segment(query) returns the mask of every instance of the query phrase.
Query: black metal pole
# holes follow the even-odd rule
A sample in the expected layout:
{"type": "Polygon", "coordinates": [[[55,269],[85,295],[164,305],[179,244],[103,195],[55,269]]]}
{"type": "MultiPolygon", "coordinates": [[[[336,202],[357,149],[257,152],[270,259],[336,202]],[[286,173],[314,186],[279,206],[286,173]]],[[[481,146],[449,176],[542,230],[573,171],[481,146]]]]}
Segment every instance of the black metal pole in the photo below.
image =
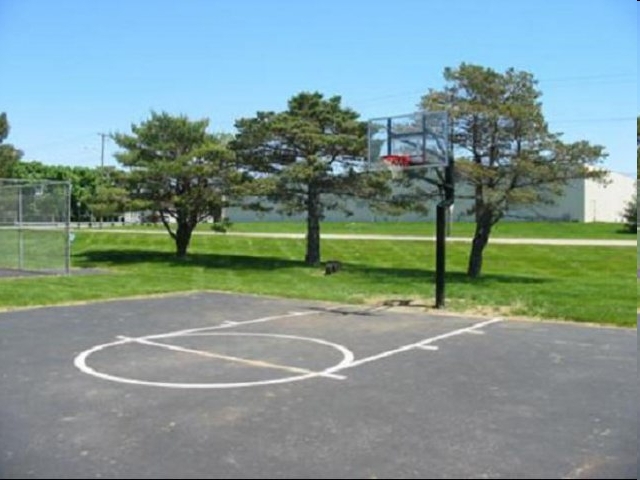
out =
{"type": "Polygon", "coordinates": [[[436,299],[435,308],[444,308],[445,292],[445,284],[446,232],[446,208],[444,200],[437,205],[436,220],[436,293],[435,297],[436,299]]]}
{"type": "Polygon", "coordinates": [[[435,308],[443,308],[445,304],[445,285],[446,263],[446,240],[447,218],[447,211],[454,202],[455,195],[454,184],[454,172],[453,157],[451,156],[445,170],[443,190],[444,190],[444,199],[437,205],[436,220],[436,301],[435,308]]]}

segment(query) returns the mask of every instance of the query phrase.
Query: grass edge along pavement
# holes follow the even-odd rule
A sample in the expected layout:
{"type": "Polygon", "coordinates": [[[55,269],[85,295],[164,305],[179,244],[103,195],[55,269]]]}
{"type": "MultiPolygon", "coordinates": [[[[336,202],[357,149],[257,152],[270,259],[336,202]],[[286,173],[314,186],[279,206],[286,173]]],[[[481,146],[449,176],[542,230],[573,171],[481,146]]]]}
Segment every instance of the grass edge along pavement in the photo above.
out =
{"type": "MultiPolygon", "coordinates": [[[[47,305],[176,292],[210,290],[359,304],[401,299],[428,306],[433,304],[434,249],[432,243],[379,241],[323,240],[323,259],[339,258],[345,266],[339,275],[324,277],[322,269],[304,266],[304,241],[292,239],[271,239],[219,236],[194,236],[188,259],[181,261],[175,259],[173,241],[166,235],[119,234],[87,231],[76,232],[72,261],[73,267],[89,267],[112,272],[111,274],[61,277],[30,277],[0,280],[0,308],[47,305]]],[[[447,312],[561,319],[633,327],[631,315],[631,281],[626,272],[634,250],[626,247],[578,247],[538,245],[491,245],[487,248],[483,278],[473,281],[466,278],[465,272],[469,245],[452,243],[448,248],[447,312]]]]}

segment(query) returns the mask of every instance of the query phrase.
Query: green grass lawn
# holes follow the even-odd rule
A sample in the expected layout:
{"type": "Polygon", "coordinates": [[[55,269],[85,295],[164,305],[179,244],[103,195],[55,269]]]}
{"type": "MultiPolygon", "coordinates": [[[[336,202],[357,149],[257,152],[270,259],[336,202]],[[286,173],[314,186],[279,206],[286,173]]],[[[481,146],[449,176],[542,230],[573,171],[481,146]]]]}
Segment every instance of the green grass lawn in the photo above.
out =
{"type": "MultiPolygon", "coordinates": [[[[637,234],[624,233],[622,224],[610,223],[545,222],[500,222],[494,228],[492,236],[507,238],[547,238],[606,239],[633,240],[637,238],[637,234]]],[[[435,236],[435,222],[431,221],[425,222],[323,222],[321,226],[321,233],[368,234],[413,235],[435,236]]],[[[234,232],[295,233],[306,234],[306,223],[301,221],[289,222],[257,222],[233,223],[229,231],[234,232]]],[[[451,235],[458,237],[469,237],[473,235],[475,224],[467,222],[454,222],[451,226],[451,235]]],[[[151,225],[141,226],[126,226],[126,228],[148,230],[154,229],[165,230],[162,225],[151,225]]],[[[211,231],[211,224],[200,224],[197,231],[211,231]]],[[[105,228],[111,228],[109,224],[105,224],[105,228]]],[[[121,228],[117,223],[114,228],[121,228]]]]}
{"type": "MultiPolygon", "coordinates": [[[[622,225],[607,223],[546,222],[501,222],[495,226],[492,235],[496,237],[515,238],[572,238],[595,239],[633,239],[638,236],[622,232],[622,225]]],[[[379,222],[375,223],[353,222],[324,222],[321,227],[323,233],[385,234],[394,235],[420,235],[431,236],[435,235],[435,221],[427,222],[379,222]]],[[[257,222],[255,223],[243,223],[233,224],[230,231],[235,232],[273,232],[306,233],[306,224],[302,222],[257,222]]],[[[453,222],[451,226],[451,236],[470,237],[474,232],[475,224],[467,222],[453,222]]]]}
{"type": "MultiPolygon", "coordinates": [[[[50,304],[194,290],[215,290],[364,304],[396,299],[410,299],[431,307],[434,300],[434,247],[432,243],[414,242],[322,240],[323,259],[340,259],[345,266],[338,275],[324,276],[321,268],[308,267],[303,264],[304,240],[254,238],[219,236],[197,236],[193,238],[188,259],[179,262],[174,256],[174,245],[168,235],[119,234],[76,230],[72,261],[74,267],[91,267],[106,270],[107,274],[60,277],[28,277],[16,279],[0,279],[0,308],[50,304]]],[[[632,326],[637,323],[631,313],[638,296],[633,297],[630,265],[634,248],[621,248],[515,245],[488,245],[482,279],[471,281],[465,275],[469,245],[462,243],[452,243],[448,245],[447,310],[461,312],[518,315],[632,326]]]]}
{"type": "Polygon", "coordinates": [[[640,244],[637,243],[637,253],[636,258],[637,262],[637,311],[640,312],[640,283],[638,280],[640,280],[640,248],[640,244]]]}
{"type": "Polygon", "coordinates": [[[65,229],[30,229],[0,228],[0,268],[16,269],[21,267],[26,270],[46,270],[64,272],[66,264],[67,233],[65,229]]]}

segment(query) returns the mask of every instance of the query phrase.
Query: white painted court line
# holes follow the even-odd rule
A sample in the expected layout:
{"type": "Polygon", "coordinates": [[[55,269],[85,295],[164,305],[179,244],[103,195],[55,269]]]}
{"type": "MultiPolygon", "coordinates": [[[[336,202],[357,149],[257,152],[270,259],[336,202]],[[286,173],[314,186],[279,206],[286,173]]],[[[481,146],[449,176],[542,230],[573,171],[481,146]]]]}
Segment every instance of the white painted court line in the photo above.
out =
{"type": "Polygon", "coordinates": [[[345,369],[358,366],[392,356],[397,354],[415,349],[429,349],[432,343],[440,340],[467,333],[477,333],[477,330],[486,326],[503,321],[503,318],[495,318],[488,321],[478,323],[468,327],[456,330],[430,338],[425,339],[415,343],[403,346],[393,350],[383,352],[379,354],[353,361],[351,364],[341,367],[336,367],[326,370],[326,372],[334,373],[345,369]]]}
{"type": "Polygon", "coordinates": [[[417,348],[422,350],[433,351],[438,351],[439,349],[439,347],[434,345],[420,345],[415,348],[417,348]]]}
{"type": "MultiPolygon", "coordinates": [[[[318,372],[294,367],[286,367],[291,371],[295,371],[294,376],[264,380],[241,382],[194,383],[153,381],[119,376],[99,371],[87,364],[88,360],[92,355],[110,348],[124,345],[133,341],[140,342],[159,343],[161,342],[151,342],[151,339],[172,338],[179,336],[247,336],[274,338],[280,338],[290,340],[308,342],[331,348],[339,352],[342,356],[342,360],[332,368],[338,368],[350,364],[354,358],[353,352],[341,345],[320,339],[290,335],[234,332],[223,333],[214,331],[240,325],[265,322],[278,319],[321,313],[314,311],[308,312],[292,312],[288,314],[261,318],[242,322],[234,322],[235,325],[224,324],[217,326],[191,329],[137,338],[121,337],[115,341],[95,346],[78,354],[74,360],[74,366],[84,373],[101,379],[125,384],[176,389],[229,389],[282,384],[300,381],[318,377],[324,377],[341,380],[347,378],[333,373],[326,369],[318,372]]],[[[211,353],[192,350],[188,353],[200,352],[197,354],[211,353]]]]}
{"type": "Polygon", "coordinates": [[[318,311],[304,311],[272,316],[241,322],[226,321],[216,326],[190,329],[135,338],[120,336],[117,341],[95,346],[79,354],[74,361],[75,366],[83,372],[96,377],[120,383],[179,389],[224,389],[288,383],[319,377],[343,380],[347,377],[335,373],[340,371],[389,357],[393,355],[415,349],[431,351],[437,351],[439,347],[431,344],[437,341],[468,333],[473,334],[482,334],[481,328],[504,320],[500,318],[496,318],[429,338],[385,352],[357,360],[351,351],[345,347],[322,339],[290,335],[259,333],[233,332],[224,333],[215,331],[250,324],[261,323],[284,318],[323,313],[318,311]],[[160,382],[121,377],[98,371],[88,365],[87,360],[91,355],[108,348],[120,346],[133,342],[163,348],[183,353],[193,354],[243,363],[259,367],[290,371],[294,376],[269,380],[242,382],[214,383],[194,383],[160,382]],[[269,362],[257,361],[186,348],[154,341],[158,339],[179,337],[182,336],[246,336],[280,338],[314,343],[332,348],[340,352],[343,358],[338,364],[318,372],[296,367],[274,364],[269,362]]]}
{"type": "Polygon", "coordinates": [[[478,330],[473,330],[466,332],[466,333],[478,335],[484,335],[485,333],[484,331],[478,330]]]}
{"type": "Polygon", "coordinates": [[[231,321],[227,320],[219,325],[211,327],[202,327],[177,331],[168,333],[144,336],[139,338],[151,339],[160,338],[168,338],[172,336],[181,336],[195,332],[212,331],[237,327],[240,326],[267,322],[287,318],[317,314],[322,313],[317,311],[301,311],[297,312],[290,312],[287,314],[270,316],[246,321],[231,321]]]}
{"type": "Polygon", "coordinates": [[[269,362],[257,360],[253,360],[210,352],[186,348],[174,345],[151,341],[145,338],[135,338],[120,336],[118,338],[127,342],[132,342],[150,346],[161,347],[175,352],[199,355],[205,357],[235,362],[255,367],[281,370],[293,373],[308,375],[308,374],[340,380],[346,379],[346,377],[341,375],[337,375],[329,373],[317,372],[302,368],[276,364],[269,362]]]}

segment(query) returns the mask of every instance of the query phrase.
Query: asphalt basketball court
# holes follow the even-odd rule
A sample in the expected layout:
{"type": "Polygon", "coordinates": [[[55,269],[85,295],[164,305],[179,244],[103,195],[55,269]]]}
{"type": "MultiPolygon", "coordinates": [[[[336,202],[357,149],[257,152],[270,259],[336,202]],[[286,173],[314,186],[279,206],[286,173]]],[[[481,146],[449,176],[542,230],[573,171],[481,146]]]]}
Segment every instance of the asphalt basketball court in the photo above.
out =
{"type": "Polygon", "coordinates": [[[638,422],[637,330],[555,323],[432,315],[379,307],[338,306],[316,302],[203,292],[199,293],[0,313],[0,478],[504,478],[637,478],[638,422]]]}

